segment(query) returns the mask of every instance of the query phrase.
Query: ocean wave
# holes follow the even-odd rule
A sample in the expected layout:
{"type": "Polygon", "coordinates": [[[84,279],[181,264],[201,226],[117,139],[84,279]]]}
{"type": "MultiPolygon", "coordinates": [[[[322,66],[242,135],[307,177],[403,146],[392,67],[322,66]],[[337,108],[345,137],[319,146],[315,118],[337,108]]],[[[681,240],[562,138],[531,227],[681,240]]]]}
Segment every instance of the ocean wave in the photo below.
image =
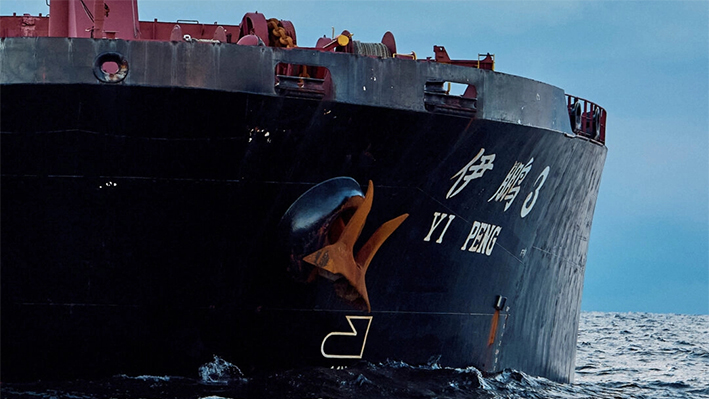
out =
{"type": "Polygon", "coordinates": [[[89,399],[110,398],[167,398],[204,399],[263,398],[347,398],[390,399],[413,398],[470,399],[484,398],[495,399],[561,399],[584,398],[615,399],[686,399],[709,398],[709,353],[706,348],[708,334],[709,316],[664,315],[641,313],[593,313],[581,314],[577,350],[576,383],[562,384],[514,370],[503,370],[497,373],[485,374],[473,367],[463,368],[442,367],[436,357],[421,365],[412,365],[394,359],[379,363],[362,362],[350,367],[315,367],[294,369],[259,375],[245,375],[235,363],[219,356],[198,368],[192,378],[174,376],[122,375],[107,379],[90,381],[40,382],[32,384],[1,384],[2,398],[22,398],[45,399],[64,397],[89,399]]]}

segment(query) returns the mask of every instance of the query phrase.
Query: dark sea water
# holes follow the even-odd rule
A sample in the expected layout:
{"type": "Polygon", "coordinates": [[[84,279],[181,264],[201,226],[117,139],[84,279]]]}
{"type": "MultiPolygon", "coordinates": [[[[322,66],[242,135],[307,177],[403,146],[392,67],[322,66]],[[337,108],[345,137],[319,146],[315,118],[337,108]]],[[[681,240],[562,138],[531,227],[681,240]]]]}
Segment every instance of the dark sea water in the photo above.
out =
{"type": "Polygon", "coordinates": [[[2,398],[85,398],[89,399],[110,398],[266,398],[594,398],[709,398],[709,316],[635,313],[593,313],[582,313],[578,342],[576,380],[573,384],[561,384],[510,369],[494,375],[484,376],[474,368],[458,369],[441,367],[434,363],[423,366],[414,366],[395,361],[379,364],[363,362],[357,366],[339,369],[317,368],[298,369],[266,376],[244,377],[238,367],[218,358],[196,370],[194,378],[163,376],[116,376],[104,380],[22,384],[1,384],[2,398]]]}

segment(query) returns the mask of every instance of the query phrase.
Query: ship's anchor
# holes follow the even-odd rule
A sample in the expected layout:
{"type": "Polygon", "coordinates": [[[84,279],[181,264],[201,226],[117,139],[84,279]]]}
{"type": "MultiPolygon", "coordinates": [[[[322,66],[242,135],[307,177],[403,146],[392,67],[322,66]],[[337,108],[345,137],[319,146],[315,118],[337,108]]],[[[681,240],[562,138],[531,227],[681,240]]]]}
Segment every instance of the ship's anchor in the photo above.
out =
{"type": "Polygon", "coordinates": [[[408,216],[408,214],[403,214],[381,225],[354,256],[354,246],[360,235],[372,206],[373,198],[373,183],[369,180],[369,185],[363,201],[360,197],[351,198],[350,201],[362,201],[349,221],[344,227],[340,235],[335,242],[326,246],[319,250],[304,257],[304,261],[335,274],[339,274],[345,277],[352,287],[361,295],[367,306],[367,310],[371,312],[371,307],[365,282],[365,274],[373,257],[386,239],[399,227],[408,216]]]}

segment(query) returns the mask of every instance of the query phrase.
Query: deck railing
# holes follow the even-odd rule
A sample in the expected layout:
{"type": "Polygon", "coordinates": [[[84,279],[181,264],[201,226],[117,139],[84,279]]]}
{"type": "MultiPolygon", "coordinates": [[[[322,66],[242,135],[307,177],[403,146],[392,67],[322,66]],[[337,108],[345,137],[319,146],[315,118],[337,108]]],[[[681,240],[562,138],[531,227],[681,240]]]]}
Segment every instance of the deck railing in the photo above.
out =
{"type": "Polygon", "coordinates": [[[607,113],[603,108],[592,102],[585,99],[567,94],[567,107],[569,114],[572,129],[575,134],[584,136],[601,143],[605,143],[605,130],[607,113]]]}

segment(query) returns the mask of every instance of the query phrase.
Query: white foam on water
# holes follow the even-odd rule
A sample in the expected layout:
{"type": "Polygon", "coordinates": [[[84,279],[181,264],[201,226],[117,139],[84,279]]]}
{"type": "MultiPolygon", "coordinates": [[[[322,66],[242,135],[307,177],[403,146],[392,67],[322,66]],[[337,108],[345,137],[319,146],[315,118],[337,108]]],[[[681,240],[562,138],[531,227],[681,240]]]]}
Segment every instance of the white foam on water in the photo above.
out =
{"type": "Polygon", "coordinates": [[[199,372],[202,382],[208,384],[226,384],[237,379],[243,379],[243,373],[237,366],[223,359],[216,355],[214,355],[214,360],[199,367],[199,372]]]}

